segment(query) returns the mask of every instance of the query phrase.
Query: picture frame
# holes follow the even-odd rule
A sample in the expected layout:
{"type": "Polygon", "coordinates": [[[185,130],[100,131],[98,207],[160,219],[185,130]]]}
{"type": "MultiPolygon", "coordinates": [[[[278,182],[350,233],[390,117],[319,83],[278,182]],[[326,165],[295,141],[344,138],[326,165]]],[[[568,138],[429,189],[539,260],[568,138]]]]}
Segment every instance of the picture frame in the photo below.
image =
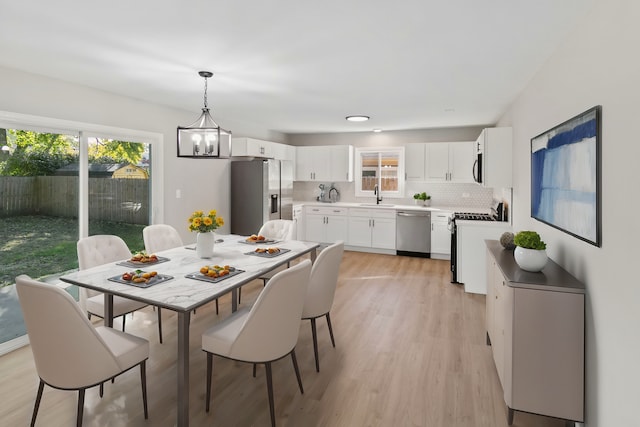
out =
{"type": "Polygon", "coordinates": [[[601,113],[602,107],[598,105],[536,136],[531,139],[531,217],[597,247],[601,247],[601,113]]]}

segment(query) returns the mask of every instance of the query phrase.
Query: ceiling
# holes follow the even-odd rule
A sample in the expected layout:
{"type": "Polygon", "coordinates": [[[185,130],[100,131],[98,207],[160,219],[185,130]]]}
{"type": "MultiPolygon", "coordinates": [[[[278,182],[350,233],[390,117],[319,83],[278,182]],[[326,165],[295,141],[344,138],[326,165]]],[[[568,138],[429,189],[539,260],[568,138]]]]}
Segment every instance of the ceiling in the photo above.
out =
{"type": "Polygon", "coordinates": [[[202,69],[215,73],[208,83],[208,102],[214,118],[224,129],[240,122],[283,133],[307,133],[419,129],[494,124],[595,0],[325,0],[317,3],[298,0],[243,1],[239,0],[119,0],[100,2],[81,0],[0,1],[0,66],[22,70],[192,112],[195,120],[203,104],[204,80],[196,73],[202,69]],[[346,122],[345,115],[366,114],[372,119],[364,123],[346,122]]]}

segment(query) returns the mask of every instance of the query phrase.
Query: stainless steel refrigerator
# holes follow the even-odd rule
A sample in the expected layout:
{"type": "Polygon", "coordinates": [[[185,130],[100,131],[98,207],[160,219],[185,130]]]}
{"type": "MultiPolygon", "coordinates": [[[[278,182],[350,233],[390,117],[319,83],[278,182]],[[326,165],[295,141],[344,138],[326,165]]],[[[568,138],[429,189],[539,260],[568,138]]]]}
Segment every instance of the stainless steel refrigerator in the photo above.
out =
{"type": "Polygon", "coordinates": [[[235,161],[231,162],[231,230],[232,234],[249,235],[257,233],[265,222],[272,219],[292,219],[293,173],[292,161],[266,160],[235,161]]]}

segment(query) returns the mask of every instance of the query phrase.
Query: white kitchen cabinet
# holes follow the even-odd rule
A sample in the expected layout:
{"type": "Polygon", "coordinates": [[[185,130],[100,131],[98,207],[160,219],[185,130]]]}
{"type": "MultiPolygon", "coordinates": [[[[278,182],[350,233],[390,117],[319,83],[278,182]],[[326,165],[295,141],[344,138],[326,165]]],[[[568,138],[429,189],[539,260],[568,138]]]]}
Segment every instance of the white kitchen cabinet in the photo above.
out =
{"type": "Polygon", "coordinates": [[[392,210],[349,208],[348,232],[347,245],[359,247],[395,250],[396,232],[396,212],[392,210]]]}
{"type": "Polygon", "coordinates": [[[273,147],[276,143],[250,138],[232,138],[232,148],[231,155],[234,157],[249,157],[270,158],[274,158],[273,147]]]}
{"type": "Polygon", "coordinates": [[[433,211],[431,214],[431,258],[440,259],[450,259],[451,251],[451,232],[448,227],[449,218],[452,214],[451,212],[441,211],[433,211]]]}
{"type": "Polygon", "coordinates": [[[406,181],[416,181],[421,182],[425,181],[425,157],[426,143],[412,143],[405,145],[405,175],[406,181]]]}
{"type": "Polygon", "coordinates": [[[323,207],[309,206],[304,208],[304,220],[305,240],[321,243],[334,243],[339,240],[345,241],[348,233],[347,230],[348,224],[347,219],[348,209],[337,207],[323,207]]]}
{"type": "Polygon", "coordinates": [[[272,148],[273,158],[280,160],[285,160],[293,162],[295,161],[295,151],[296,147],[287,144],[273,143],[272,148]]]}
{"type": "Polygon", "coordinates": [[[513,423],[514,411],[520,411],[580,422],[584,420],[584,320],[585,286],[550,259],[541,273],[531,273],[520,269],[515,262],[512,251],[504,250],[497,240],[486,241],[486,277],[487,283],[486,316],[487,343],[492,346],[492,352],[508,411],[508,425],[513,423]]]}
{"type": "Polygon", "coordinates": [[[296,229],[296,234],[295,239],[302,241],[306,240],[305,237],[305,220],[304,209],[302,205],[294,205],[292,212],[292,218],[294,222],[296,229]]]}
{"type": "MultiPolygon", "coordinates": [[[[482,154],[482,166],[479,180],[481,185],[485,187],[498,188],[512,188],[512,128],[508,127],[502,127],[500,128],[487,128],[482,131],[475,144],[474,148],[475,152],[474,157],[477,157],[478,152],[482,154]]],[[[473,170],[476,177],[478,176],[477,168],[473,170]]]]}
{"type": "Polygon", "coordinates": [[[473,175],[473,168],[475,152],[475,142],[449,142],[447,143],[431,143],[425,144],[425,163],[424,181],[429,182],[441,182],[470,183],[474,182],[473,175]]]}
{"type": "Polygon", "coordinates": [[[346,182],[353,181],[353,146],[304,146],[296,147],[296,181],[346,182]]]}

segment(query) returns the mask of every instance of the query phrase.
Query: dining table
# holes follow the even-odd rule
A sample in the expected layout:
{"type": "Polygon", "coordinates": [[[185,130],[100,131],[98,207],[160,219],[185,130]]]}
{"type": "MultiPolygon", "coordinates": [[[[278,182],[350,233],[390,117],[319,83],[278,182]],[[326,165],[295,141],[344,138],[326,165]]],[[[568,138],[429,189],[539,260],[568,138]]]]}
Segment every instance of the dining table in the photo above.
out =
{"type": "Polygon", "coordinates": [[[177,334],[177,427],[189,426],[189,335],[190,315],[192,311],[226,294],[231,293],[232,311],[236,311],[238,306],[237,291],[241,286],[279,267],[307,254],[315,261],[318,243],[292,240],[258,242],[252,241],[245,236],[216,234],[213,257],[205,259],[198,257],[193,244],[157,252],[158,261],[144,265],[128,260],[113,262],[61,276],[63,282],[102,292],[105,299],[105,324],[113,327],[113,295],[120,296],[177,312],[178,321],[177,334]],[[122,278],[124,274],[135,270],[156,271],[158,276],[147,283],[136,283],[122,278]],[[221,278],[213,278],[199,272],[203,266],[230,266],[232,271],[221,278]],[[255,252],[259,248],[279,248],[273,254],[268,251],[255,252]]]}

